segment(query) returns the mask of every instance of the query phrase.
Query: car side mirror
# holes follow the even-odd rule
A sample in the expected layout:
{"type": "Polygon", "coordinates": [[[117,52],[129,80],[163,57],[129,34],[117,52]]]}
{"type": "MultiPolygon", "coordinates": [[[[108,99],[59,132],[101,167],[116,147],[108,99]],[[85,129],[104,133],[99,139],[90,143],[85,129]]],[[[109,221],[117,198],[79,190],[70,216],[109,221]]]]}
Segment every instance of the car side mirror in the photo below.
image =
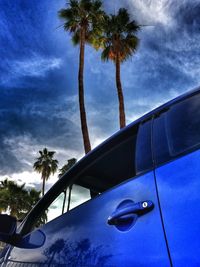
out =
{"type": "Polygon", "coordinates": [[[0,241],[7,243],[11,243],[9,242],[11,241],[13,236],[15,235],[17,226],[17,222],[16,218],[5,214],[0,214],[0,241]]]}
{"type": "Polygon", "coordinates": [[[30,234],[24,235],[26,236],[20,236],[22,235],[16,233],[17,223],[17,222],[16,218],[8,215],[2,214],[0,214],[0,241],[13,245],[20,248],[27,248],[25,249],[36,248],[41,247],[44,243],[46,239],[45,235],[41,230],[37,229],[30,234]]]}

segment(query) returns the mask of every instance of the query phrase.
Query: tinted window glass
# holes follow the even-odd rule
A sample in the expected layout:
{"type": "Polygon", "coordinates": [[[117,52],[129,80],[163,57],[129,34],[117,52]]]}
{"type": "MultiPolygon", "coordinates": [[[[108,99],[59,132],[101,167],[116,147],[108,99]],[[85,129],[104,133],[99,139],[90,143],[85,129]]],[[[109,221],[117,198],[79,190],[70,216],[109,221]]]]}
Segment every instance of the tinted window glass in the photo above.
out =
{"type": "Polygon", "coordinates": [[[200,144],[200,95],[196,95],[192,97],[171,107],[170,112],[166,114],[165,122],[166,126],[166,131],[169,149],[170,155],[175,156],[196,146],[200,144]]]}
{"type": "MultiPolygon", "coordinates": [[[[71,198],[69,204],[69,210],[73,209],[74,208],[91,199],[90,190],[87,188],[82,187],[77,185],[73,185],[72,188],[71,194],[71,198]]],[[[63,211],[67,212],[67,210],[68,200],[67,199],[65,206],[65,210],[63,211]]],[[[69,192],[66,193],[68,193],[67,196],[69,196],[69,192]]]]}
{"type": "Polygon", "coordinates": [[[60,194],[41,214],[34,224],[32,228],[36,228],[41,226],[42,225],[47,223],[60,216],[66,212],[80,205],[90,199],[91,199],[90,190],[77,185],[73,185],[72,187],[69,187],[60,194]]]}
{"type": "Polygon", "coordinates": [[[126,180],[135,176],[136,175],[135,160],[135,155],[136,143],[138,131],[138,125],[136,125],[130,129],[128,134],[127,132],[125,136],[120,136],[120,139],[116,140],[111,140],[114,142],[110,142],[108,146],[104,148],[104,152],[89,166],[85,170],[80,176],[75,183],[87,188],[91,188],[96,192],[103,192],[108,189],[126,180]]]}
{"type": "Polygon", "coordinates": [[[151,141],[151,120],[145,122],[140,124],[138,134],[136,145],[136,173],[139,174],[144,172],[152,168],[153,165],[152,160],[151,141]]]}
{"type": "Polygon", "coordinates": [[[171,159],[170,158],[168,147],[165,124],[165,113],[162,114],[161,114],[154,120],[153,127],[153,141],[154,155],[156,164],[160,164],[161,163],[166,162],[171,159]]]}
{"type": "Polygon", "coordinates": [[[165,162],[178,156],[186,152],[199,146],[200,142],[200,94],[191,97],[171,106],[168,111],[165,112],[158,116],[154,121],[154,131],[153,138],[155,159],[157,164],[165,162]]]}

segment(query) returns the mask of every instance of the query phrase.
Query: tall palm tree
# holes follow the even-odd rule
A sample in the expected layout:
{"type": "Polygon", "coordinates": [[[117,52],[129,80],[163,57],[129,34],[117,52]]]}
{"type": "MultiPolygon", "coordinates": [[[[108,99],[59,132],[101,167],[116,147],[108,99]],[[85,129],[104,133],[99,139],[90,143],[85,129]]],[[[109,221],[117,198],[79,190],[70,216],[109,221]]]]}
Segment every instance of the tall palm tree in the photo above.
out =
{"type": "Polygon", "coordinates": [[[119,116],[120,128],[126,127],[126,122],[125,113],[123,92],[121,83],[120,72],[121,63],[125,61],[135,53],[139,43],[139,38],[135,35],[140,28],[140,26],[133,20],[131,21],[128,13],[126,9],[120,8],[117,15],[105,15],[105,18],[103,26],[104,30],[103,36],[99,39],[99,46],[103,47],[102,55],[101,56],[103,61],[113,60],[116,70],[116,84],[118,96],[119,106],[119,116]]]}
{"type": "Polygon", "coordinates": [[[49,178],[51,174],[53,174],[57,171],[58,167],[58,162],[57,160],[53,158],[55,153],[55,151],[48,151],[47,148],[44,148],[43,151],[39,151],[40,157],[37,158],[35,163],[34,163],[33,167],[36,172],[41,173],[41,178],[43,182],[42,187],[42,196],[44,195],[45,185],[45,181],[49,178]]]}
{"type": "Polygon", "coordinates": [[[80,111],[81,127],[83,137],[84,149],[86,154],[91,150],[91,146],[89,136],[85,107],[84,98],[84,68],[85,46],[86,43],[92,43],[95,38],[94,38],[99,32],[101,28],[99,27],[100,21],[104,17],[104,13],[101,8],[102,2],[98,0],[69,0],[68,5],[70,6],[65,9],[61,9],[59,12],[59,17],[65,21],[64,26],[64,31],[69,31],[72,35],[72,41],[74,45],[79,45],[79,67],[78,78],[79,86],[78,90],[79,98],[79,107],[80,111]]]}
{"type": "MultiPolygon", "coordinates": [[[[63,166],[59,171],[60,171],[59,174],[59,178],[61,178],[72,166],[76,164],[77,160],[76,158],[72,158],[68,160],[68,163],[63,166]]],[[[67,211],[69,211],[70,206],[71,196],[72,186],[74,185],[69,185],[68,201],[67,211]]],[[[65,189],[64,192],[64,197],[62,211],[62,215],[64,212],[65,205],[66,199],[67,189],[65,189]]]]}

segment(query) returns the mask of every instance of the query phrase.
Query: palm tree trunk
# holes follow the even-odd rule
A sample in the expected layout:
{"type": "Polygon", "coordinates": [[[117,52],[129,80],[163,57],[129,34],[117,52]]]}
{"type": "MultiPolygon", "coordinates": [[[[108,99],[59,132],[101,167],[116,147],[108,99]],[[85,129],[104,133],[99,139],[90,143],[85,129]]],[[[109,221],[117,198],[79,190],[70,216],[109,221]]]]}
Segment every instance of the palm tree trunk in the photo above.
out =
{"type": "Polygon", "coordinates": [[[70,185],[69,188],[68,201],[67,211],[69,211],[70,207],[71,195],[71,193],[73,185],[70,185]]]}
{"type": "Polygon", "coordinates": [[[87,124],[87,120],[86,115],[84,100],[84,85],[83,81],[84,63],[84,59],[85,41],[85,31],[84,27],[81,31],[80,36],[80,46],[79,65],[79,72],[78,76],[79,86],[79,105],[80,111],[81,127],[82,131],[83,139],[85,154],[87,154],[91,149],[90,141],[89,136],[87,124]]]}
{"type": "Polygon", "coordinates": [[[122,88],[121,84],[120,71],[120,61],[119,54],[117,54],[116,57],[116,63],[115,61],[116,67],[116,83],[118,96],[119,104],[119,115],[120,129],[126,126],[125,110],[124,105],[124,100],[122,88]]]}
{"type": "Polygon", "coordinates": [[[45,186],[45,178],[46,177],[42,176],[42,196],[44,196],[45,186]]]}

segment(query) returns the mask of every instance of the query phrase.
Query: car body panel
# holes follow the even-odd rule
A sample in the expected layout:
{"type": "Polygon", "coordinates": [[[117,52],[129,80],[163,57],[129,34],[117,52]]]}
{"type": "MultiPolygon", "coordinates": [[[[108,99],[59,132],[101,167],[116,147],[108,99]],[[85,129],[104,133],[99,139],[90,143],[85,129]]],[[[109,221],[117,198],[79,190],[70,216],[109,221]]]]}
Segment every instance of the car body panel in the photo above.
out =
{"type": "Polygon", "coordinates": [[[167,164],[157,168],[155,172],[157,181],[160,203],[163,217],[164,225],[167,237],[172,262],[174,267],[191,266],[200,266],[200,188],[200,150],[193,152],[167,164]]]}

